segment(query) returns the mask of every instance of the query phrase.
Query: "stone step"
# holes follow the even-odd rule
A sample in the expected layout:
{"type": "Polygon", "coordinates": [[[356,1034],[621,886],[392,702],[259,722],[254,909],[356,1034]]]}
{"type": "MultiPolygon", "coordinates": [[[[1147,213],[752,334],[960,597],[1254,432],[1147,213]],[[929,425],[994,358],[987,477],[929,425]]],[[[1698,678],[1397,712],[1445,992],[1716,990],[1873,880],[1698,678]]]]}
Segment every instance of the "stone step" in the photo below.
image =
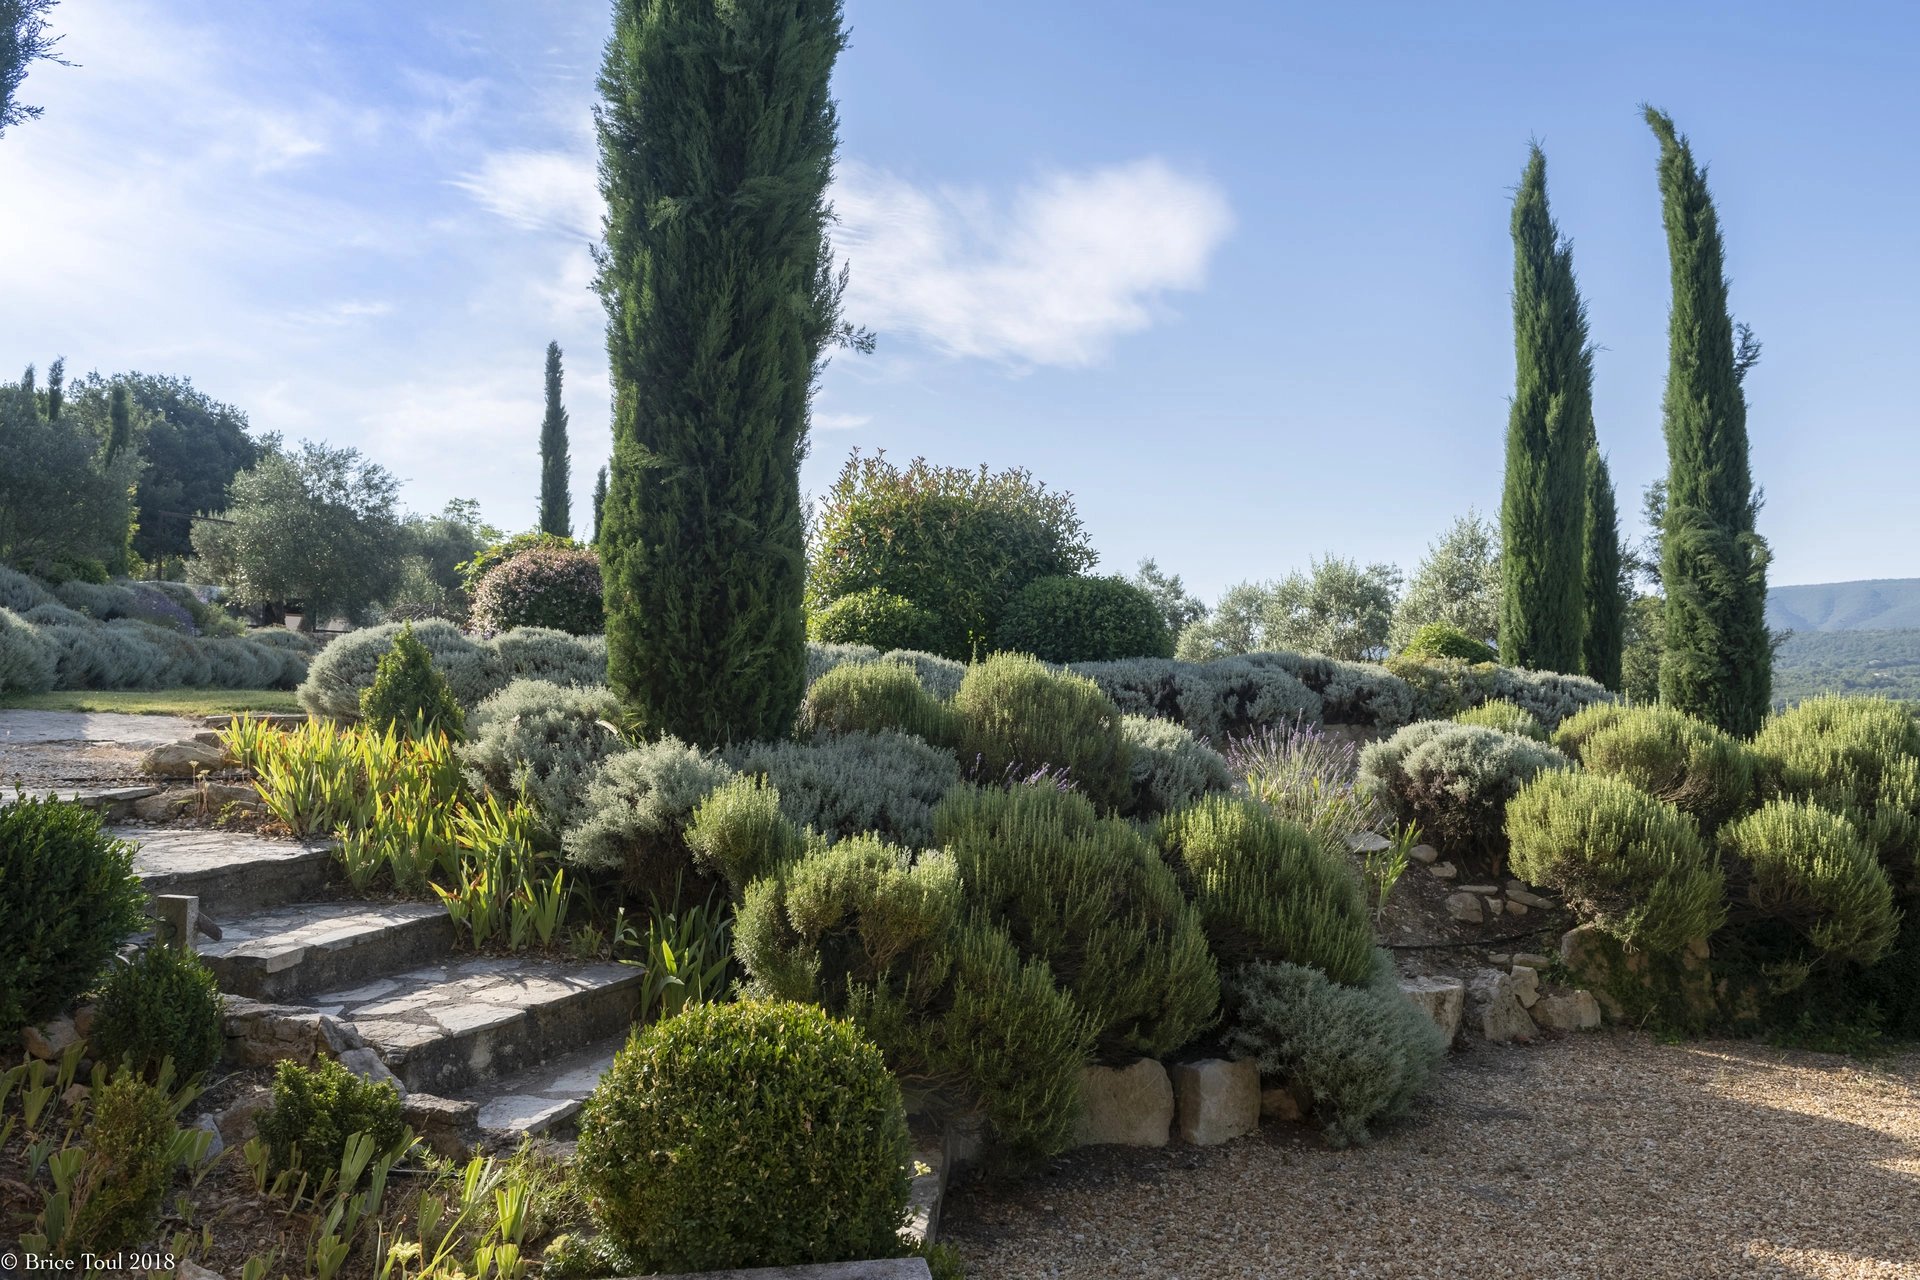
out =
{"type": "Polygon", "coordinates": [[[479,1105],[478,1121],[483,1139],[490,1146],[511,1150],[523,1137],[566,1134],[587,1095],[595,1088],[602,1074],[611,1066],[615,1054],[628,1040],[625,1030],[506,1078],[493,1080],[467,1093],[479,1105]]]}
{"type": "Polygon", "coordinates": [[[349,1025],[373,1047],[408,1090],[446,1096],[472,1095],[485,1083],[506,1079],[626,1031],[636,1015],[642,975],[640,968],[610,963],[578,965],[527,956],[465,956],[445,963],[423,966],[348,988],[306,996],[292,1002],[335,1017],[349,1025]]]}
{"type": "Polygon", "coordinates": [[[363,984],[389,973],[411,969],[451,955],[455,938],[453,923],[442,903],[335,901],[280,907],[222,922],[223,939],[203,942],[198,949],[225,992],[261,1001],[282,1002],[312,993],[363,984]]]}
{"type": "Polygon", "coordinates": [[[271,839],[243,832],[191,827],[164,828],[129,826],[110,828],[112,834],[138,844],[133,867],[150,895],[174,894],[199,896],[202,914],[221,924],[261,911],[320,898],[325,894],[335,846],[331,840],[271,839]]]}

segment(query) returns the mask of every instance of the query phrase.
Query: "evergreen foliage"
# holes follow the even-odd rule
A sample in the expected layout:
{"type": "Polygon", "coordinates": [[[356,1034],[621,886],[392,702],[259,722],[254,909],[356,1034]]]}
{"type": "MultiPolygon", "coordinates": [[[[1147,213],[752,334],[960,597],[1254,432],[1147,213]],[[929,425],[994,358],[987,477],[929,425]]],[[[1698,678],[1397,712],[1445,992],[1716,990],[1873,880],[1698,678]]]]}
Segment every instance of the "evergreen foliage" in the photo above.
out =
{"type": "Polygon", "coordinates": [[[1492,699],[1475,707],[1463,711],[1453,717],[1454,723],[1487,727],[1507,734],[1545,742],[1547,738],[1546,732],[1532,713],[1514,703],[1504,699],[1492,699]]]}
{"type": "Polygon", "coordinates": [[[1492,646],[1498,643],[1502,594],[1502,552],[1498,526],[1471,510],[1457,519],[1430,548],[1413,573],[1395,610],[1390,637],[1391,646],[1404,650],[1422,628],[1438,622],[1452,627],[1490,649],[1485,660],[1493,660],[1492,646]]]}
{"type": "Polygon", "coordinates": [[[565,833],[562,844],[571,861],[586,868],[618,871],[629,889],[667,899],[692,859],[685,830],[705,798],[732,780],[735,772],[722,761],[669,736],[611,755],[585,776],[584,791],[573,808],[578,816],[565,833]]]}
{"type": "Polygon", "coordinates": [[[148,946],[137,959],[114,967],[103,985],[90,1038],[92,1057],[111,1065],[124,1064],[152,1079],[169,1060],[180,1078],[191,1079],[216,1064],[225,1048],[224,1001],[212,971],[185,945],[148,946]]]}
{"type": "Polygon", "coordinates": [[[805,553],[799,481],[811,395],[828,342],[849,336],[837,319],[844,278],[834,276],[826,232],[837,119],[828,81],[845,39],[840,0],[740,5],[711,0],[617,0],[596,112],[607,235],[596,286],[607,308],[615,441],[603,529],[610,680],[635,723],[703,745],[784,735],[805,690],[805,553]]]}
{"type": "Polygon", "coordinates": [[[1410,635],[1401,651],[1401,656],[1419,659],[1446,659],[1474,664],[1493,663],[1497,656],[1491,647],[1454,626],[1443,622],[1432,622],[1422,626],[1410,635]]]}
{"type": "Polygon", "coordinates": [[[1665,706],[1613,707],[1604,724],[1590,710],[1569,721],[1555,736],[1555,742],[1578,759],[1589,773],[1625,779],[1644,792],[1692,816],[1707,835],[1752,807],[1756,778],[1756,758],[1746,744],[1701,721],[1665,706]]]}
{"type": "Polygon", "coordinates": [[[276,1064],[271,1106],[258,1120],[259,1135],[267,1149],[269,1170],[303,1169],[317,1179],[330,1169],[337,1169],[350,1137],[363,1133],[373,1138],[375,1153],[385,1153],[397,1147],[407,1132],[402,1116],[402,1100],[392,1085],[383,1081],[363,1080],[333,1059],[317,1055],[310,1069],[288,1059],[276,1064]]]}
{"type": "Polygon", "coordinates": [[[1008,603],[996,630],[996,643],[1000,650],[1029,653],[1051,662],[1105,661],[1141,657],[1172,658],[1174,637],[1167,631],[1161,605],[1146,591],[1123,578],[1056,575],[1033,580],[1008,603]]]}
{"type": "Polygon", "coordinates": [[[389,650],[379,658],[373,683],[360,694],[360,718],[376,730],[392,729],[400,735],[410,735],[416,730],[441,733],[459,741],[465,734],[465,715],[446,678],[434,665],[432,655],[413,633],[411,623],[404,623],[389,650]]]}
{"type": "Polygon", "coordinates": [[[1027,655],[997,654],[969,668],[951,707],[957,727],[955,739],[962,767],[979,779],[996,782],[1031,776],[1043,770],[1063,779],[1105,810],[1121,810],[1130,796],[1129,748],[1121,730],[1121,710],[1091,680],[1068,671],[1055,672],[1027,655]]]}
{"type": "Polygon", "coordinates": [[[809,613],[808,637],[819,644],[863,644],[882,651],[901,650],[924,650],[941,643],[942,624],[935,614],[904,597],[877,586],[842,596],[809,613]]]}
{"type": "Polygon", "coordinates": [[[1765,620],[1767,544],[1754,530],[1759,503],[1751,479],[1742,374],[1728,302],[1720,229],[1705,177],[1669,117],[1649,106],[1644,113],[1661,146],[1659,178],[1671,266],[1670,363],[1664,402],[1664,430],[1669,456],[1661,574],[1665,595],[1665,646],[1660,669],[1661,700],[1744,738],[1758,730],[1770,706],[1772,647],[1765,620]]]}
{"type": "Polygon", "coordinates": [[[1566,672],[1580,670],[1582,629],[1584,463],[1591,427],[1592,360],[1585,309],[1575,282],[1570,243],[1562,238],[1548,208],[1545,154],[1534,144],[1514,202],[1511,227],[1515,253],[1513,300],[1516,364],[1515,392],[1510,408],[1501,517],[1503,590],[1500,624],[1501,659],[1511,666],[1566,672]]]}
{"type": "Polygon", "coordinates": [[[1607,688],[1617,692],[1622,689],[1628,602],[1615,493],[1608,465],[1595,444],[1590,444],[1586,455],[1585,474],[1583,589],[1585,604],[1581,671],[1607,688]]]}
{"type": "Polygon", "coordinates": [[[1508,802],[1538,774],[1566,769],[1568,762],[1559,752],[1538,741],[1484,726],[1425,720],[1402,729],[1386,741],[1369,744],[1360,754],[1360,785],[1388,806],[1399,824],[1417,823],[1439,848],[1481,870],[1497,873],[1507,857],[1508,802]]]}
{"type": "Polygon", "coordinates": [[[541,532],[567,538],[572,538],[570,502],[570,460],[568,440],[568,416],[562,402],[562,352],[557,342],[550,342],[546,352],[545,377],[545,410],[540,433],[541,483],[538,507],[538,527],[541,532]]]}
{"type": "Polygon", "coordinates": [[[932,743],[947,743],[954,737],[953,716],[949,708],[925,689],[919,675],[905,662],[884,659],[870,662],[851,662],[836,666],[815,680],[808,690],[798,723],[806,734],[839,734],[893,730],[914,734],[932,743]]]}
{"type": "Polygon", "coordinates": [[[0,136],[9,127],[40,116],[42,108],[17,101],[15,96],[32,62],[43,60],[65,63],[53,50],[61,37],[50,35],[46,16],[58,0],[7,0],[0,7],[0,136]]]}
{"type": "Polygon", "coordinates": [[[1891,886],[1872,849],[1843,817],[1811,804],[1781,798],[1723,829],[1718,839],[1722,849],[1740,862],[1744,872],[1746,905],[1758,915],[1783,921],[1822,955],[1840,957],[1869,967],[1887,956],[1901,925],[1891,886]]]}
{"type": "Polygon", "coordinates": [[[591,544],[597,547],[600,541],[605,502],[607,494],[608,478],[608,468],[603,464],[597,471],[592,500],[592,516],[593,520],[591,544]]]}

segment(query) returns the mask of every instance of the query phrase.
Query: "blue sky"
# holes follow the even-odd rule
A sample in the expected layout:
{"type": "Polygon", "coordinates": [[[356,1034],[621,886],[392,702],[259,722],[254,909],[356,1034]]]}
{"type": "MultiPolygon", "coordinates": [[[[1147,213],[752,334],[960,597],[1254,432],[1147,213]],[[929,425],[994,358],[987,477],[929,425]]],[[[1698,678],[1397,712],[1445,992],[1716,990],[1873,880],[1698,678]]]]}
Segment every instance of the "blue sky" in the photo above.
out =
{"type": "MultiPolygon", "coordinates": [[[[1920,435],[1907,373],[1920,340],[1919,173],[1910,162],[1920,107],[1910,76],[1920,17],[1908,6],[1614,3],[1588,12],[1535,4],[915,3],[848,0],[853,42],[836,75],[842,116],[839,241],[854,273],[848,315],[880,333],[877,354],[836,358],[820,392],[806,486],[819,492],[853,446],[956,464],[1021,465],[1072,493],[1109,571],[1151,555],[1209,597],[1236,580],[1274,576],[1327,552],[1409,566],[1457,513],[1497,509],[1511,352],[1507,207],[1531,136],[1547,148],[1551,202],[1574,251],[1598,344],[1596,416],[1628,513],[1664,464],[1658,413],[1665,368],[1666,262],[1643,99],[1670,110],[1709,168],[1728,244],[1733,306],[1766,346],[1748,385],[1754,461],[1779,583],[1920,575],[1920,435]]],[[[551,337],[566,348],[577,511],[607,450],[606,364],[588,251],[598,220],[589,111],[609,11],[604,3],[64,0],[52,17],[77,68],[37,67],[22,96],[47,113],[0,138],[0,361],[178,373],[247,410],[257,428],[358,446],[402,476],[415,510],[465,495],[509,529],[533,522],[542,349],[551,337]]]]}

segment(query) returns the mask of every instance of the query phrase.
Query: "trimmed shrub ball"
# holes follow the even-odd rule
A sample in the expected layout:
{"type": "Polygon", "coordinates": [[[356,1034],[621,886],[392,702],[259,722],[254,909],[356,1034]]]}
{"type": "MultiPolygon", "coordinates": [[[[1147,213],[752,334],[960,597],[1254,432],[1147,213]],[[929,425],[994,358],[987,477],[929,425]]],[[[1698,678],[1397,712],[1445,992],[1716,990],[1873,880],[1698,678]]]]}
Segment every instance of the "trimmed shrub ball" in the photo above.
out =
{"type": "Polygon", "coordinates": [[[1431,622],[1420,627],[1401,651],[1403,656],[1425,659],[1442,658],[1477,664],[1497,662],[1498,656],[1490,646],[1469,636],[1459,628],[1443,622],[1431,622]]]}
{"type": "Polygon", "coordinates": [[[867,645],[879,650],[924,650],[940,643],[941,625],[935,615],[905,597],[875,586],[837,599],[810,614],[808,621],[809,638],[817,643],[867,645]]]}
{"type": "Polygon", "coordinates": [[[592,635],[604,632],[603,586],[599,558],[592,550],[558,547],[538,547],[521,553],[487,571],[476,586],[470,617],[475,628],[497,632],[523,626],[543,627],[579,635],[592,635]]]}
{"type": "Polygon", "coordinates": [[[852,1027],[809,1004],[754,1000],[700,1005],[638,1031],[582,1108],[577,1165],[591,1210],[639,1273],[688,1272],[854,1260],[898,1255],[907,1210],[909,1142],[901,1092],[878,1050],[852,1027]]]}
{"type": "Polygon", "coordinates": [[[1128,658],[1172,658],[1175,647],[1163,614],[1151,596],[1123,578],[1057,575],[1037,579],[1015,595],[1002,615],[994,638],[1000,650],[1029,653],[1051,662],[1109,661],[1128,658]]]}

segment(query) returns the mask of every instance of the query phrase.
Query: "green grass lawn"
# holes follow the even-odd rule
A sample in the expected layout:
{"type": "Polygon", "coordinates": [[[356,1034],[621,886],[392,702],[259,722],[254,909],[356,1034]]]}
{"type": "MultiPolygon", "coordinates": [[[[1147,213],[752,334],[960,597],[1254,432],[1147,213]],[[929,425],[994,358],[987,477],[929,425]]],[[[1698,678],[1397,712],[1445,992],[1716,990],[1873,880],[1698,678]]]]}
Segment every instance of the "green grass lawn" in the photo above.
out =
{"type": "Polygon", "coordinates": [[[301,710],[293,692],[278,690],[225,690],[196,688],[158,691],[61,691],[0,697],[0,710],[12,709],[173,715],[191,718],[238,712],[297,712],[301,710]]]}

